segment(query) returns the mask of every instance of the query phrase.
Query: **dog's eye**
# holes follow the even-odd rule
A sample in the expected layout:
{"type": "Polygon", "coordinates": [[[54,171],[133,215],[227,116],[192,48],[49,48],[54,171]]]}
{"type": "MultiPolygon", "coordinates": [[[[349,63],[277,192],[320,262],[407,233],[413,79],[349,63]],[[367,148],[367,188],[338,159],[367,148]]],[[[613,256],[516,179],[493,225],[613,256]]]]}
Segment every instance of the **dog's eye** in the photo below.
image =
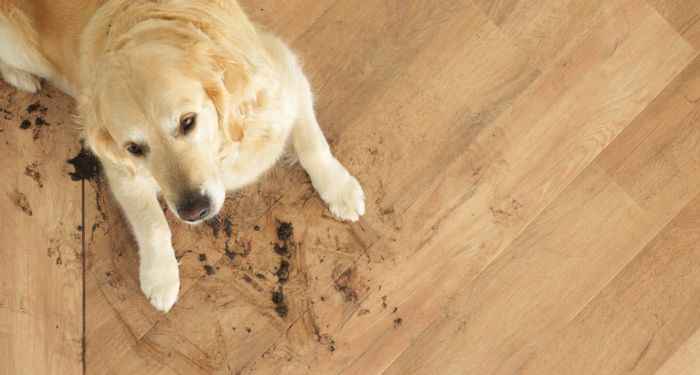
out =
{"type": "Polygon", "coordinates": [[[188,114],[184,116],[183,116],[180,121],[180,129],[182,134],[186,134],[188,133],[195,127],[196,123],[196,114],[188,114]]]}
{"type": "Polygon", "coordinates": [[[127,151],[134,155],[141,156],[139,155],[143,155],[143,148],[135,143],[131,143],[127,145],[127,151]]]}

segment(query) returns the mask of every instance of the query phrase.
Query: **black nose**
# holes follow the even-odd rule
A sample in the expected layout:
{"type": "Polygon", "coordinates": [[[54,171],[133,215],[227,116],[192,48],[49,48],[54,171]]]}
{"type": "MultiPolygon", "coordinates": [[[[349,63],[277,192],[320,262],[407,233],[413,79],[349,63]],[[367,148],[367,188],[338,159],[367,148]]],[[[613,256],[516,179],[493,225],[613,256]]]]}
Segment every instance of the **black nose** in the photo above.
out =
{"type": "Polygon", "coordinates": [[[185,221],[194,222],[206,218],[210,211],[210,200],[208,196],[199,194],[187,195],[185,199],[179,206],[177,212],[180,218],[185,221]]]}

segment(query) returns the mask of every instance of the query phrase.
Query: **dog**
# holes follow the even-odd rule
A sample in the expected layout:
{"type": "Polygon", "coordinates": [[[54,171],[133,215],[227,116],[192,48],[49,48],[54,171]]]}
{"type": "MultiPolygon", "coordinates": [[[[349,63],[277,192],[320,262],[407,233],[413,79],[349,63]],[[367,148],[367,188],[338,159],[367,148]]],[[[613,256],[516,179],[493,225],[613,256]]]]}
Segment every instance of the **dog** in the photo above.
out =
{"type": "Polygon", "coordinates": [[[0,0],[0,73],[5,81],[19,89],[35,93],[40,87],[40,78],[48,80],[76,99],[85,143],[101,161],[111,190],[130,226],[139,248],[140,288],[155,309],[168,312],[177,300],[180,286],[178,267],[167,222],[158,200],[160,195],[179,219],[191,225],[214,217],[220,211],[227,191],[238,189],[253,182],[276,163],[285,152],[292,153],[309,175],[313,186],[334,216],[344,221],[356,221],[365,211],[363,190],[360,184],[332,154],[315,116],[311,87],[296,57],[285,44],[269,32],[251,22],[235,0],[0,0]]]}

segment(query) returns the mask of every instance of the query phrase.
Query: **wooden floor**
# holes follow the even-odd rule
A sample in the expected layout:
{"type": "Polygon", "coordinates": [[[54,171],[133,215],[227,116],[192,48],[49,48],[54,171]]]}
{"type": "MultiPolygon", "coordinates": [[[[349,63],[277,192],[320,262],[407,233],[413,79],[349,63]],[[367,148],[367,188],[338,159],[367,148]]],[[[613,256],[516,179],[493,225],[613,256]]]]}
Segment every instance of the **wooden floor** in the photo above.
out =
{"type": "Polygon", "coordinates": [[[217,224],[190,228],[170,218],[182,279],[179,301],[168,315],[156,312],[139,291],[136,247],[103,178],[72,182],[68,163],[79,151],[73,101],[49,87],[36,95],[19,93],[3,83],[0,87],[0,346],[0,374],[238,374],[650,374],[699,374],[700,370],[700,62],[700,2],[681,0],[442,0],[438,1],[244,0],[249,15],[278,33],[298,51],[316,90],[318,115],[336,156],[364,183],[368,214],[356,225],[333,221],[300,167],[278,166],[260,182],[230,196],[217,224]],[[273,251],[281,222],[291,223],[294,231],[285,256],[273,251]],[[283,262],[291,264],[287,283],[280,283],[278,270],[283,262]]]}

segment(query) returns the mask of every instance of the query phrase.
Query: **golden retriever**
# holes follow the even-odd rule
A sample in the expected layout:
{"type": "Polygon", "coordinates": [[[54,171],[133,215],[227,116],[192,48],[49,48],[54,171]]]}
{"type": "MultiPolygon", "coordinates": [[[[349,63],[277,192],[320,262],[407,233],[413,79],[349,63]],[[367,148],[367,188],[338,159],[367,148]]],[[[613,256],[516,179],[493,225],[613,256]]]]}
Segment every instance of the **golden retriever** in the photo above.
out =
{"type": "Polygon", "coordinates": [[[226,190],[236,189],[252,182],[272,166],[289,147],[309,175],[313,185],[334,215],[343,220],[356,221],[364,212],[364,195],[360,184],[332,155],[314,114],[310,86],[294,54],[276,37],[250,22],[235,0],[0,0],[0,72],[5,80],[19,89],[34,92],[40,88],[39,77],[49,80],[77,100],[86,143],[101,160],[112,191],[130,224],[139,248],[141,289],[155,308],[167,312],[177,300],[179,289],[179,271],[171,240],[171,233],[157,199],[160,193],[172,211],[184,222],[197,223],[212,217],[222,208],[226,190]]]}

